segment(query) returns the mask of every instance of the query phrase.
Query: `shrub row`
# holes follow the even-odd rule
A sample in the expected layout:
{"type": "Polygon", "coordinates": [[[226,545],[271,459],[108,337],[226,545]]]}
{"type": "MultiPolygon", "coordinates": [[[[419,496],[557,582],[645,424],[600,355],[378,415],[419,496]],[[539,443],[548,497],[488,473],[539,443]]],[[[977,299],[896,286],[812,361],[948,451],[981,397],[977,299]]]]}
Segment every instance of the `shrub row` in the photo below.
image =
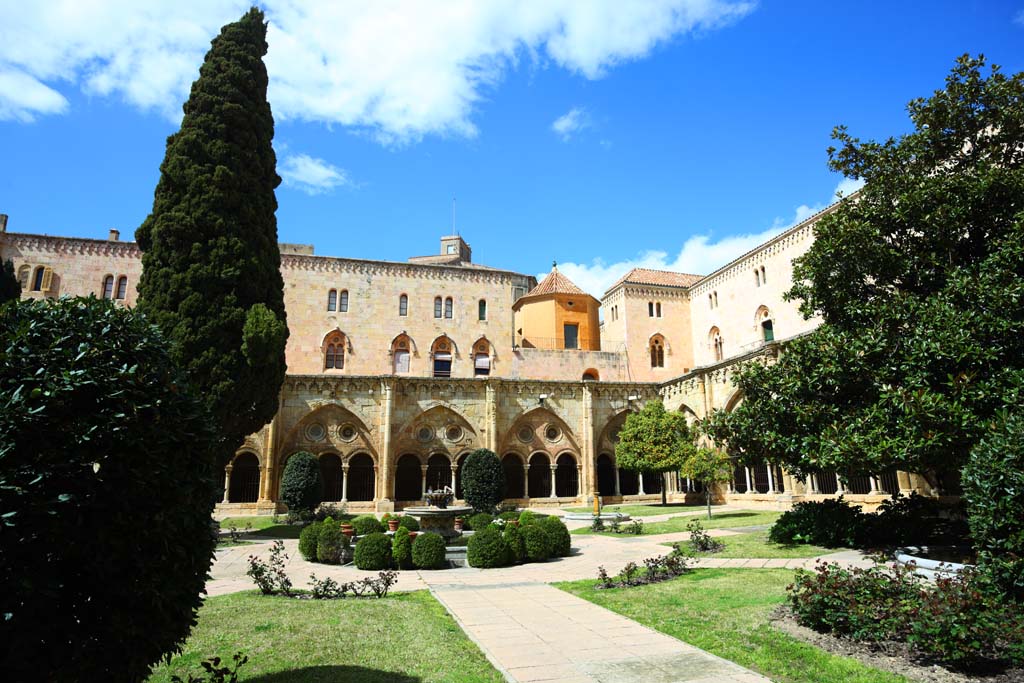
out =
{"type": "Polygon", "coordinates": [[[340,525],[329,516],[322,522],[313,522],[302,529],[299,540],[299,551],[303,558],[308,561],[329,564],[338,564],[350,546],[350,539],[341,532],[340,525]]]}
{"type": "Polygon", "coordinates": [[[946,541],[964,536],[963,522],[949,517],[956,517],[955,512],[938,501],[913,493],[909,496],[896,495],[882,503],[875,513],[864,513],[859,506],[851,504],[843,498],[801,502],[780,516],[769,532],[769,540],[782,544],[810,544],[832,547],[862,548],[869,546],[882,546],[924,544],[940,539],[946,541]]]}
{"type": "Polygon", "coordinates": [[[355,546],[353,561],[357,568],[365,570],[379,570],[394,567],[405,569],[413,567],[420,569],[439,569],[445,566],[446,543],[443,537],[436,533],[424,532],[417,533],[415,539],[410,539],[410,531],[404,527],[400,527],[391,538],[381,532],[375,532],[359,538],[355,546]]]}
{"type": "Polygon", "coordinates": [[[798,622],[805,626],[862,641],[904,641],[920,656],[960,668],[968,669],[997,664],[1024,664],[1024,616],[1015,603],[1002,600],[984,575],[971,569],[951,578],[938,578],[932,586],[916,575],[912,567],[876,565],[867,569],[846,569],[835,563],[819,563],[814,572],[798,571],[795,581],[789,588],[788,601],[798,622]]]}
{"type": "Polygon", "coordinates": [[[645,559],[643,569],[633,562],[628,563],[616,577],[610,576],[602,565],[598,569],[598,579],[597,588],[602,589],[643,585],[667,580],[681,575],[689,571],[688,563],[689,559],[682,551],[679,544],[674,544],[673,549],[669,554],[645,559]]]}
{"type": "Polygon", "coordinates": [[[468,540],[467,559],[470,566],[484,568],[500,567],[526,562],[541,562],[553,557],[567,556],[571,549],[571,537],[565,525],[558,517],[536,515],[525,510],[519,517],[519,525],[513,524],[510,516],[493,520],[482,528],[475,528],[475,532],[468,540]]]}

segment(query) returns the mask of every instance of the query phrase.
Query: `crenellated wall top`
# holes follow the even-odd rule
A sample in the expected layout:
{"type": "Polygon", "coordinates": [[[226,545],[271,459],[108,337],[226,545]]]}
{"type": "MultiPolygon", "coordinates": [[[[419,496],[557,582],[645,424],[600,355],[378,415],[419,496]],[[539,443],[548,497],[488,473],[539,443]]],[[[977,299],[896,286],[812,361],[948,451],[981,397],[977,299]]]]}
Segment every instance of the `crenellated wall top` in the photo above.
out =
{"type": "Polygon", "coordinates": [[[3,238],[5,243],[23,250],[39,252],[47,252],[63,255],[115,256],[117,257],[141,259],[142,253],[138,246],[135,242],[43,235],[24,233],[4,233],[3,238]]]}
{"type": "Polygon", "coordinates": [[[464,282],[491,283],[501,284],[522,283],[526,280],[525,287],[536,285],[535,277],[515,272],[476,266],[457,266],[354,259],[337,257],[291,254],[282,254],[282,270],[301,270],[309,272],[340,273],[388,277],[422,278],[436,280],[456,280],[464,282]]]}

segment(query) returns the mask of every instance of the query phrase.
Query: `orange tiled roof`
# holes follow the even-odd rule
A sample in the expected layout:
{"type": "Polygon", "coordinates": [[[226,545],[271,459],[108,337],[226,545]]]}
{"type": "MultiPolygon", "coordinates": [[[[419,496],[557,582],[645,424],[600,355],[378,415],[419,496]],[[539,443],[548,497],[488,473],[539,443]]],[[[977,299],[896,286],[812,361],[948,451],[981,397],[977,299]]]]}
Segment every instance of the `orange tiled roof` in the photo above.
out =
{"type": "Polygon", "coordinates": [[[640,268],[635,268],[627,273],[608,289],[609,292],[623,282],[664,286],[683,287],[689,287],[701,280],[705,276],[699,275],[640,268]]]}
{"type": "Polygon", "coordinates": [[[558,272],[557,268],[553,268],[551,272],[534,288],[526,295],[528,297],[555,294],[575,294],[586,295],[586,293],[565,276],[558,272]]]}

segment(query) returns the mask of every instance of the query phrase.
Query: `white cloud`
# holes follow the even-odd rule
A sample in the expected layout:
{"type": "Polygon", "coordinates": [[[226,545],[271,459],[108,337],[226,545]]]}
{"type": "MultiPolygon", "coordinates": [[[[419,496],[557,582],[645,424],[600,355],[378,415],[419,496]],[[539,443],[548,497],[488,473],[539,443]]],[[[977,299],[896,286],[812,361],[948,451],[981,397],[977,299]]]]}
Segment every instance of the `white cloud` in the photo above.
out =
{"type": "Polygon", "coordinates": [[[574,107],[565,114],[559,117],[552,123],[551,128],[554,132],[560,136],[563,141],[567,141],[575,134],[590,126],[590,119],[586,111],[578,107],[574,107]]]}
{"type": "Polygon", "coordinates": [[[859,190],[864,186],[865,182],[863,179],[857,179],[845,178],[837,185],[835,194],[845,197],[859,190]]]}
{"type": "Polygon", "coordinates": [[[277,169],[282,178],[285,185],[295,188],[310,195],[322,194],[330,191],[337,187],[352,184],[345,171],[321,159],[304,154],[288,155],[279,165],[277,169]]]}
{"type": "MultiPolygon", "coordinates": [[[[777,218],[769,228],[758,232],[733,235],[714,241],[708,233],[688,237],[677,254],[653,250],[641,252],[634,258],[609,264],[601,259],[596,259],[589,264],[565,263],[559,262],[558,269],[585,291],[600,298],[608,288],[627,272],[635,267],[705,275],[712,272],[820,211],[836,200],[836,192],[842,191],[846,196],[858,182],[844,179],[838,185],[827,202],[813,206],[801,205],[795,208],[792,219],[777,218]]],[[[543,278],[544,274],[538,274],[538,279],[543,278]]]]}
{"type": "MultiPolygon", "coordinates": [[[[660,45],[684,34],[721,28],[752,12],[755,3],[738,0],[539,0],[524,2],[517,0],[379,0],[367,3],[356,0],[267,0],[262,3],[269,21],[267,66],[270,76],[270,99],[276,117],[361,127],[384,141],[409,141],[427,134],[475,135],[474,108],[522,57],[549,63],[593,80],[620,63],[643,58],[660,45]]],[[[121,0],[22,2],[4,0],[0,33],[0,70],[34,82],[36,88],[77,88],[89,94],[118,97],[143,110],[157,110],[175,121],[207,48],[222,25],[242,15],[251,0],[121,0]]],[[[0,85],[0,110],[21,119],[59,111],[50,103],[25,99],[9,83],[0,85]]]]}
{"type": "Polygon", "coordinates": [[[68,103],[63,95],[35,79],[21,72],[2,70],[0,76],[0,120],[17,120],[28,123],[34,120],[37,114],[58,114],[66,111],[68,103]]]}
{"type": "Polygon", "coordinates": [[[1019,25],[1024,26],[1024,10],[1020,10],[1014,17],[1013,21],[1019,25]]]}

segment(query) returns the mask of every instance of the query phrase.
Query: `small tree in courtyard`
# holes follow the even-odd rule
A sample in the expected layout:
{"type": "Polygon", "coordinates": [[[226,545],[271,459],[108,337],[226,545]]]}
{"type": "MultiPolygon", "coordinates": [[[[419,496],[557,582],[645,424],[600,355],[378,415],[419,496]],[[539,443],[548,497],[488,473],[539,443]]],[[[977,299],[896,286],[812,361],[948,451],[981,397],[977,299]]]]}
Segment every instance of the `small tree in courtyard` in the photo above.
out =
{"type": "Polygon", "coordinates": [[[151,664],[180,649],[196,619],[215,546],[211,523],[215,483],[211,467],[213,435],[202,403],[191,393],[187,380],[169,356],[167,339],[138,312],[95,298],[13,302],[0,307],[0,544],[0,671],[10,681],[137,681],[147,678],[151,664]]]}
{"type": "Polygon", "coordinates": [[[619,434],[619,440],[615,447],[616,461],[621,468],[645,472],[657,472],[662,478],[662,505],[668,503],[663,473],[678,470],[695,449],[695,434],[688,425],[684,414],[680,412],[668,412],[660,401],[651,401],[646,404],[640,412],[629,414],[619,434]]]}
{"type": "Polygon", "coordinates": [[[303,451],[293,454],[287,461],[282,476],[279,497],[281,501],[287,505],[290,512],[299,512],[310,511],[316,508],[322,500],[323,490],[319,462],[315,455],[303,451]]]}
{"type": "Polygon", "coordinates": [[[722,451],[703,447],[696,449],[683,463],[681,467],[681,473],[685,476],[702,483],[706,502],[708,518],[712,517],[711,506],[712,489],[717,485],[729,482],[732,476],[732,462],[730,457],[722,451]]]}
{"type": "Polygon", "coordinates": [[[21,292],[21,286],[16,276],[13,263],[10,259],[5,261],[0,269],[0,305],[12,300],[16,300],[20,298],[21,292]]]}
{"type": "Polygon", "coordinates": [[[268,76],[262,59],[267,50],[265,15],[254,7],[238,21],[224,26],[212,43],[185,105],[180,131],[169,137],[151,212],[135,234],[143,253],[138,306],[175,342],[172,352],[204,399],[221,438],[219,461],[224,464],[247,435],[257,431],[275,415],[286,368],[284,353],[287,331],[277,235],[275,187],[280,183],[272,141],[275,126],[266,96],[268,76]]]}
{"type": "Polygon", "coordinates": [[[487,449],[478,449],[469,454],[461,468],[460,474],[463,497],[468,505],[472,506],[476,511],[481,512],[493,513],[504,498],[505,483],[504,478],[504,473],[500,460],[494,452],[487,449]]]}

